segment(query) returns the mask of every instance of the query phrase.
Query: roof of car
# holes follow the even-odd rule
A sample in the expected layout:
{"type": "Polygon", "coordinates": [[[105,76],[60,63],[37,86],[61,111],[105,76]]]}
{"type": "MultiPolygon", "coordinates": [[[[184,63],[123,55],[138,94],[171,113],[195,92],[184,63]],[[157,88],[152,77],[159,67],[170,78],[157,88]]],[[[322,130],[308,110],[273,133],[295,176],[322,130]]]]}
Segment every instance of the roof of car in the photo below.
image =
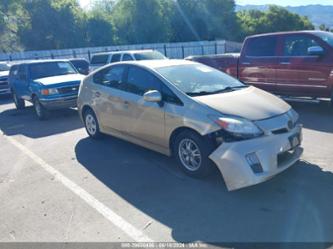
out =
{"type": "Polygon", "coordinates": [[[99,53],[95,53],[91,56],[102,55],[118,54],[124,53],[127,53],[132,54],[136,53],[151,52],[155,51],[156,50],[147,49],[145,50],[127,50],[117,51],[103,52],[99,53]]]}
{"type": "Polygon", "coordinates": [[[198,64],[195,62],[186,60],[176,59],[168,59],[164,60],[147,60],[135,61],[131,61],[119,62],[115,64],[137,65],[146,67],[154,69],[171,66],[183,65],[198,64]]]}
{"type": "Polygon", "coordinates": [[[323,33],[326,31],[312,30],[303,30],[301,31],[292,31],[276,32],[268,33],[258,34],[250,36],[247,37],[249,38],[258,37],[267,36],[284,35],[300,34],[304,34],[308,33],[313,34],[319,33],[323,33]]]}
{"type": "Polygon", "coordinates": [[[53,62],[67,62],[70,60],[66,59],[47,59],[43,60],[30,60],[20,61],[16,63],[12,63],[15,65],[32,64],[46,63],[53,62]]]}

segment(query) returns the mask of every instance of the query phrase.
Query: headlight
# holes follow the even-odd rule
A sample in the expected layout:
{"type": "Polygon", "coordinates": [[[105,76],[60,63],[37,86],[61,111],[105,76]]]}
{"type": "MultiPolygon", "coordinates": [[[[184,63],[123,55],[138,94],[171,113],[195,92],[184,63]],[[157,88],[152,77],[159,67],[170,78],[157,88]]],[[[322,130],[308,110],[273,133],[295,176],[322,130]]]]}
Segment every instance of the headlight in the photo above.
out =
{"type": "Polygon", "coordinates": [[[58,90],[55,88],[48,88],[50,89],[45,89],[41,90],[41,94],[44,95],[51,95],[58,94],[58,90]]]}
{"type": "Polygon", "coordinates": [[[263,135],[263,131],[259,128],[251,121],[246,119],[235,117],[215,117],[215,118],[210,116],[210,118],[224,130],[232,134],[233,136],[243,138],[250,138],[257,137],[263,135]]]}

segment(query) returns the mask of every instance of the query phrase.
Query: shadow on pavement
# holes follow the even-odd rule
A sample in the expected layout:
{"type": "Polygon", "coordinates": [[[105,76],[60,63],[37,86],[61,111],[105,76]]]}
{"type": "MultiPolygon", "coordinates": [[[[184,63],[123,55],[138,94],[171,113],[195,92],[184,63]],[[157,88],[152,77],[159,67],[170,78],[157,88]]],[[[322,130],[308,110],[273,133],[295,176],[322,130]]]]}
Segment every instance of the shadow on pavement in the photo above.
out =
{"type": "MultiPolygon", "coordinates": [[[[171,228],[173,239],[179,242],[203,241],[211,243],[230,242],[307,242],[322,242],[333,241],[333,174],[329,172],[324,172],[319,166],[303,161],[267,182],[248,188],[228,193],[219,172],[206,180],[196,180],[185,176],[176,168],[175,164],[171,159],[132,144],[110,137],[97,141],[87,138],[83,139],[77,144],[75,149],[77,160],[104,184],[135,207],[159,222],[171,228]]],[[[126,217],[130,222],[132,217],[126,217]]]]}
{"type": "Polygon", "coordinates": [[[300,121],[304,126],[304,128],[326,132],[333,133],[333,106],[329,102],[311,103],[305,103],[290,102],[294,109],[299,113],[300,117],[300,121]]]}
{"type": "Polygon", "coordinates": [[[0,128],[6,135],[10,136],[20,134],[32,138],[38,138],[52,135],[66,132],[77,129],[82,128],[83,126],[78,115],[77,110],[73,109],[68,109],[62,110],[52,111],[49,119],[44,121],[39,121],[37,118],[33,108],[30,106],[22,110],[8,109],[0,113],[0,128]]]}

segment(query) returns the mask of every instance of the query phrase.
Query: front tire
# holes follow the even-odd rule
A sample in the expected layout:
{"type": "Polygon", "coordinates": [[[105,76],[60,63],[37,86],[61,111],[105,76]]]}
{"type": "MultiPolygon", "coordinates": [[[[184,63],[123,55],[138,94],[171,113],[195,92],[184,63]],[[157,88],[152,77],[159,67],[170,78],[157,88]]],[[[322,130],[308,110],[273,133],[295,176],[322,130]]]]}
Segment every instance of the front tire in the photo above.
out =
{"type": "Polygon", "coordinates": [[[13,90],[12,93],[13,100],[15,104],[17,110],[21,110],[25,108],[25,101],[17,96],[17,95],[13,90]]]}
{"type": "Polygon", "coordinates": [[[102,137],[102,133],[100,132],[99,125],[98,121],[94,112],[90,109],[89,109],[84,112],[83,117],[86,130],[89,136],[94,139],[98,139],[102,137]]]}
{"type": "Polygon", "coordinates": [[[44,120],[48,119],[49,115],[49,111],[42,105],[37,97],[36,96],[33,100],[33,104],[34,106],[35,112],[39,120],[44,120]]]}
{"type": "Polygon", "coordinates": [[[190,131],[184,131],[177,136],[173,144],[173,154],[181,170],[191,177],[199,178],[203,178],[207,176],[213,172],[214,168],[214,164],[209,158],[209,156],[214,149],[213,143],[207,139],[194,132],[190,131]]]}

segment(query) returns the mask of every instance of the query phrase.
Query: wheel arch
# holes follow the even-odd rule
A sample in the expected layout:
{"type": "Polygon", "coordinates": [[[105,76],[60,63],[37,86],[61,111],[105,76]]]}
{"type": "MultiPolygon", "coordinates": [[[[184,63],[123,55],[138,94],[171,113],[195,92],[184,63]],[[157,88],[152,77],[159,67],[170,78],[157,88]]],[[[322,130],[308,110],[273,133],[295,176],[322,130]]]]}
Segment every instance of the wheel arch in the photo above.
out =
{"type": "Polygon", "coordinates": [[[174,152],[173,149],[175,140],[178,135],[182,133],[182,132],[189,131],[196,133],[197,135],[202,136],[199,132],[192,128],[183,126],[181,127],[179,127],[174,130],[171,134],[169,140],[169,149],[172,156],[174,152]]]}

